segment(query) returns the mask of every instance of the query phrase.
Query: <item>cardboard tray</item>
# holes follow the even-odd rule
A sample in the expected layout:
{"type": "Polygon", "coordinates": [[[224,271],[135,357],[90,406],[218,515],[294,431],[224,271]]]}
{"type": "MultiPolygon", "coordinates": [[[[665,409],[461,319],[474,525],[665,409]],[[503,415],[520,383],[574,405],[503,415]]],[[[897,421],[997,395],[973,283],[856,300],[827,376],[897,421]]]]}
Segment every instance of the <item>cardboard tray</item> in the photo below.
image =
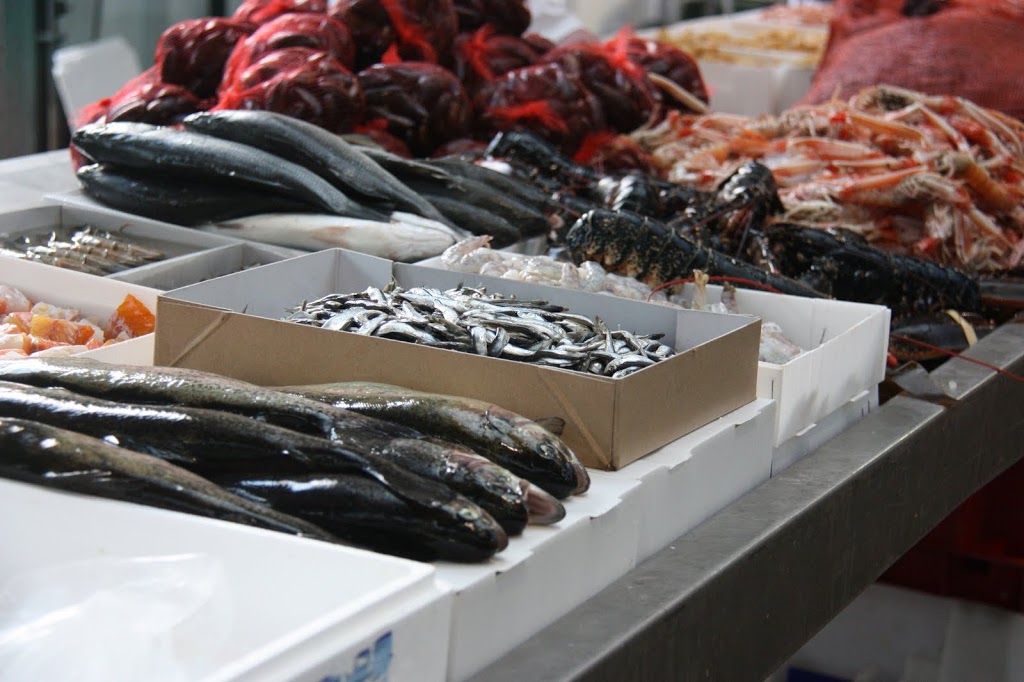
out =
{"type": "Polygon", "coordinates": [[[115,233],[121,233],[142,245],[160,250],[168,256],[165,260],[105,276],[112,279],[142,283],[151,272],[162,272],[170,265],[174,265],[178,259],[201,251],[241,243],[237,240],[101,208],[90,208],[68,204],[50,204],[0,215],[0,236],[9,236],[31,234],[45,234],[55,228],[65,228],[88,224],[115,233]]]}
{"type": "Polygon", "coordinates": [[[216,372],[263,385],[304,384],[347,380],[380,381],[428,391],[467,396],[495,403],[531,418],[560,417],[567,422],[563,437],[587,466],[601,469],[618,468],[754,399],[759,319],[677,310],[649,304],[423,268],[336,249],[303,256],[162,294],[159,300],[155,363],[216,372]],[[584,315],[601,317],[612,329],[621,327],[643,333],[664,332],[679,354],[619,380],[349,333],[338,333],[279,320],[288,309],[327,294],[357,292],[371,286],[385,286],[394,278],[403,287],[423,285],[450,289],[462,282],[527,299],[546,299],[584,315]]]}
{"type": "Polygon", "coordinates": [[[121,502],[49,490],[0,478],[0,514],[19,521],[0,526],[0,589],[12,576],[84,559],[153,557],[196,553],[217,560],[223,569],[221,586],[209,604],[175,632],[173,653],[189,679],[198,682],[237,682],[260,679],[317,682],[327,679],[367,679],[359,676],[377,663],[391,680],[442,680],[446,678],[452,598],[434,585],[435,569],[428,565],[232,523],[121,502]],[[390,643],[390,656],[374,656],[377,642],[390,643]]]}
{"type": "MultiPolygon", "coordinates": [[[[156,314],[159,291],[150,288],[54,267],[38,263],[0,256],[0,283],[10,285],[22,291],[33,303],[42,302],[61,307],[78,309],[85,316],[103,326],[129,293],[134,296],[156,314]]],[[[132,348],[143,349],[153,342],[153,334],[122,342],[124,344],[133,343],[132,348]]],[[[79,355],[83,356],[111,353],[118,343],[79,355]]]]}
{"type": "Polygon", "coordinates": [[[112,279],[132,282],[164,291],[171,290],[297,256],[305,252],[275,246],[246,242],[238,242],[227,245],[212,248],[112,275],[112,279]]]}
{"type": "Polygon", "coordinates": [[[486,565],[437,564],[437,583],[454,594],[449,673],[449,680],[466,679],[631,570],[637,564],[768,478],[771,466],[770,436],[774,418],[774,401],[759,399],[715,420],[617,472],[592,471],[591,491],[565,501],[566,518],[552,527],[528,527],[521,537],[511,539],[509,547],[486,565]]]}

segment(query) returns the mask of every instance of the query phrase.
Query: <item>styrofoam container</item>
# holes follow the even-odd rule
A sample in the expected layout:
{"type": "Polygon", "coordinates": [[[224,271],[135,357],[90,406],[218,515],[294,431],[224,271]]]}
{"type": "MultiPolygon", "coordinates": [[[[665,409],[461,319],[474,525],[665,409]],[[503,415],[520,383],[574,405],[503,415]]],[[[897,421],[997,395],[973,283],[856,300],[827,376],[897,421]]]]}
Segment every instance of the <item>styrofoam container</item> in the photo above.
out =
{"type": "Polygon", "coordinates": [[[128,270],[109,277],[123,281],[128,281],[166,291],[186,286],[255,267],[276,262],[299,255],[304,252],[275,246],[244,242],[240,242],[197,252],[147,266],[128,270]]]}
{"type": "Polygon", "coordinates": [[[141,283],[152,270],[160,271],[180,258],[205,250],[241,243],[237,240],[109,210],[103,207],[89,207],[66,204],[51,203],[19,211],[0,215],[0,235],[7,236],[45,234],[53,229],[75,227],[87,224],[123,236],[142,246],[156,249],[167,255],[165,260],[112,274],[108,278],[141,283]]]}
{"type": "Polygon", "coordinates": [[[469,677],[622,576],[642,560],[769,477],[771,461],[770,437],[775,407],[771,400],[756,400],[630,464],[619,472],[591,471],[591,488],[585,495],[565,499],[566,518],[552,527],[528,527],[522,536],[511,540],[509,547],[486,565],[437,564],[437,584],[454,593],[449,680],[460,680],[469,677]]]}
{"type": "Polygon", "coordinates": [[[364,551],[217,520],[109,500],[54,491],[0,479],[0,512],[19,521],[0,526],[0,584],[16,574],[78,560],[105,557],[121,558],[197,554],[218,560],[224,570],[223,591],[215,596],[226,605],[228,635],[212,649],[201,642],[177,639],[176,657],[196,682],[271,680],[310,681],[360,679],[359,673],[375,662],[383,667],[389,680],[444,680],[452,598],[436,588],[432,566],[364,551]],[[390,660],[371,661],[375,643],[390,636],[390,660]]]}
{"type": "Polygon", "coordinates": [[[0,182],[32,190],[38,197],[43,198],[50,193],[72,191],[80,186],[73,167],[69,150],[63,149],[0,160],[0,182]]]}
{"type": "Polygon", "coordinates": [[[79,354],[77,357],[85,358],[113,364],[140,366],[154,366],[154,334],[148,334],[140,337],[109,345],[79,354]]]}
{"type": "Polygon", "coordinates": [[[0,218],[5,214],[46,205],[46,201],[43,194],[30,188],[0,180],[0,218]]]}
{"type": "Polygon", "coordinates": [[[772,476],[777,475],[862,419],[869,413],[878,407],[878,390],[876,386],[855,396],[832,412],[774,448],[772,458],[772,476]]]}

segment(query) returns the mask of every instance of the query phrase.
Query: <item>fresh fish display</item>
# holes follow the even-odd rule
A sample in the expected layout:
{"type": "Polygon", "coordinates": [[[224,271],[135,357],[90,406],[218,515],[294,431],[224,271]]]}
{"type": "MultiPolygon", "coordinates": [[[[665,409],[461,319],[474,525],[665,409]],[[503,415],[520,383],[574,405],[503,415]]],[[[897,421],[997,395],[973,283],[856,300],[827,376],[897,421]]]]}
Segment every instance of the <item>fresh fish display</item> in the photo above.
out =
{"type": "MultiPolygon", "coordinates": [[[[223,480],[225,487],[237,494],[267,504],[280,511],[305,518],[343,539],[374,550],[423,561],[442,560],[465,562],[485,561],[507,546],[508,539],[499,526],[489,527],[491,534],[468,534],[460,524],[441,525],[430,519],[426,519],[407,503],[373,481],[356,476],[335,473],[276,477],[255,475],[230,477],[223,480]]],[[[466,509],[464,519],[467,527],[476,521],[466,509]]]]}
{"type": "Polygon", "coordinates": [[[117,166],[153,171],[253,189],[261,189],[304,201],[330,213],[368,219],[385,219],[382,214],[356,202],[312,171],[251,146],[196,133],[137,123],[91,124],[78,129],[72,136],[72,144],[92,160],[117,166]]]}
{"type": "Polygon", "coordinates": [[[359,382],[350,382],[310,386],[288,387],[280,389],[362,414],[400,423],[428,435],[463,445],[558,497],[585,492],[589,486],[589,475],[571,450],[558,438],[529,419],[496,405],[468,398],[428,393],[386,384],[359,382]]]}
{"type": "Polygon", "coordinates": [[[78,395],[64,389],[44,389],[0,382],[0,413],[65,428],[157,457],[221,484],[221,478],[248,472],[261,472],[265,475],[302,475],[312,473],[343,473],[367,479],[403,502],[408,513],[414,513],[421,522],[477,550],[488,545],[492,555],[508,542],[501,525],[482,509],[444,485],[421,478],[376,455],[227,412],[197,408],[142,406],[103,400],[78,395]]]}
{"type": "MultiPolygon", "coordinates": [[[[445,269],[470,274],[477,274],[561,287],[684,308],[736,314],[735,291],[730,285],[723,288],[723,303],[708,306],[699,301],[709,278],[698,270],[694,275],[696,290],[689,302],[682,294],[669,295],[665,290],[657,291],[636,279],[608,272],[598,263],[586,261],[577,266],[545,255],[527,255],[488,248],[489,238],[476,237],[462,241],[451,247],[441,256],[441,264],[445,269]]],[[[804,351],[789,339],[779,325],[769,321],[762,321],[759,360],[783,365],[804,351]]]]}
{"type": "Polygon", "coordinates": [[[162,221],[185,226],[267,212],[313,212],[315,208],[303,202],[278,194],[246,188],[168,177],[155,167],[148,172],[102,164],[90,164],[77,170],[77,177],[87,195],[115,209],[162,221]]]}
{"type": "Polygon", "coordinates": [[[334,330],[406,341],[447,349],[618,378],[626,376],[674,355],[675,349],[658,341],[661,335],[643,336],[620,330],[612,331],[603,322],[567,312],[565,308],[542,301],[524,301],[465,287],[444,291],[422,287],[403,289],[393,282],[383,289],[371,287],[356,294],[332,294],[297,307],[284,320],[334,330]]]}
{"type": "Polygon", "coordinates": [[[230,110],[192,114],[183,121],[187,129],[259,148],[315,172],[349,195],[390,204],[406,211],[443,222],[443,217],[427,202],[354,145],[318,126],[286,115],[265,111],[230,110]]]}
{"type": "Polygon", "coordinates": [[[97,275],[104,276],[165,259],[166,255],[155,249],[144,246],[123,235],[119,235],[87,225],[64,229],[58,229],[35,235],[21,235],[14,237],[0,237],[0,255],[38,262],[97,275]]]}
{"type": "Polygon", "coordinates": [[[413,262],[434,256],[442,252],[459,238],[459,234],[444,224],[425,218],[397,212],[392,214],[390,221],[374,221],[335,215],[292,213],[271,213],[246,216],[199,227],[204,231],[227,236],[311,251],[339,247],[401,262],[413,262]]]}
{"type": "Polygon", "coordinates": [[[331,534],[307,522],[233,494],[205,479],[157,458],[122,448],[79,433],[35,422],[0,416],[0,476],[45,487],[136,503],[204,516],[326,541],[337,541],[331,534]]]}
{"type": "Polygon", "coordinates": [[[518,228],[502,217],[459,198],[428,193],[423,196],[429,201],[448,219],[471,234],[486,234],[491,236],[496,246],[501,247],[512,245],[521,239],[523,235],[518,228]]]}

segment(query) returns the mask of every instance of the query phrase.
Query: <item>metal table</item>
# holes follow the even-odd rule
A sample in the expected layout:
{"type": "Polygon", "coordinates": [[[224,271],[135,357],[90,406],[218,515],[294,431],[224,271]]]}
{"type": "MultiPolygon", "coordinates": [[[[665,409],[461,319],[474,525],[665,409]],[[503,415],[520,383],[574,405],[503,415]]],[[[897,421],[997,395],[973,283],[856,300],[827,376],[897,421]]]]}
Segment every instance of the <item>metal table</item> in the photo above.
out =
{"type": "MultiPolygon", "coordinates": [[[[974,364],[952,359],[930,375],[955,401],[928,401],[901,394],[803,460],[759,486],[473,677],[481,681],[564,680],[764,680],[962,501],[1022,457],[1024,436],[1024,384],[974,364]]],[[[1024,325],[1010,323],[983,340],[966,354],[1019,374],[1024,373],[1024,325]]]]}

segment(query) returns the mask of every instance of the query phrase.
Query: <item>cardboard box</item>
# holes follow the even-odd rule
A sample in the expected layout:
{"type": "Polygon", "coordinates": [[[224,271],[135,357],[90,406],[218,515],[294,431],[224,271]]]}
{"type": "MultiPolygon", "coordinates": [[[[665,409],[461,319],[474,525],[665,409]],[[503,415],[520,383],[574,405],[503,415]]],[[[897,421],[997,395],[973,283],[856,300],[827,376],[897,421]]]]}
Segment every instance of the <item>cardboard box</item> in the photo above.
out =
{"type": "Polygon", "coordinates": [[[150,272],[162,272],[167,266],[176,264],[176,259],[202,251],[242,243],[238,240],[108,210],[101,207],[90,208],[68,204],[47,204],[29,209],[0,215],[0,236],[9,236],[46,234],[53,229],[75,227],[87,224],[114,233],[121,234],[142,246],[158,249],[168,257],[164,260],[106,276],[106,277],[141,283],[150,272]]]}
{"type": "MultiPolygon", "coordinates": [[[[153,312],[157,311],[157,298],[160,292],[154,289],[85,274],[38,263],[0,256],[0,283],[16,287],[34,303],[42,302],[61,307],[77,309],[86,317],[103,326],[129,293],[136,297],[153,312]]],[[[144,355],[152,342],[152,334],[121,343],[135,343],[131,348],[144,355]]],[[[121,344],[114,344],[103,349],[98,349],[91,353],[112,353],[114,347],[121,344]]]]}
{"type": "Polygon", "coordinates": [[[523,536],[511,539],[509,547],[486,565],[437,564],[437,583],[454,594],[449,680],[466,679],[630,571],[638,563],[769,477],[771,458],[770,434],[773,423],[774,402],[758,399],[669,444],[618,472],[593,471],[589,493],[565,500],[566,519],[552,527],[528,527],[523,536]]]}
{"type": "MultiPolygon", "coordinates": [[[[223,572],[210,601],[174,632],[173,654],[184,670],[184,678],[201,682],[238,682],[258,679],[303,682],[320,682],[327,679],[361,679],[378,642],[390,644],[388,656],[376,658],[390,680],[442,680],[446,677],[452,597],[434,586],[435,569],[428,565],[227,522],[127,503],[60,492],[0,479],[0,513],[20,521],[0,526],[0,587],[15,575],[52,568],[87,559],[122,559],[196,554],[218,562],[223,572]]],[[[63,606],[60,593],[53,593],[56,608],[63,606]]],[[[117,641],[117,631],[110,632],[111,641],[117,641]]],[[[25,599],[29,595],[7,595],[25,599]]]]}
{"type": "MultiPolygon", "coordinates": [[[[788,337],[806,351],[786,364],[758,363],[757,397],[774,399],[778,404],[774,441],[776,447],[817,423],[863,392],[874,389],[885,377],[889,330],[890,310],[884,306],[820,299],[803,298],[745,289],[735,291],[738,312],[779,324],[788,337]]],[[[720,302],[722,287],[707,286],[708,303],[720,302]]],[[[692,284],[684,288],[684,296],[692,296],[692,284]]]]}
{"type": "Polygon", "coordinates": [[[176,290],[159,297],[155,361],[158,365],[181,366],[216,372],[264,385],[300,384],[347,380],[383,381],[421,390],[467,396],[496,403],[531,418],[560,417],[567,422],[563,437],[587,466],[601,469],[618,468],[754,399],[759,319],[676,310],[650,304],[407,265],[336,249],[303,256],[176,290]],[[642,333],[666,333],[665,342],[675,346],[679,354],[620,380],[348,333],[338,333],[279,320],[288,309],[327,294],[357,292],[369,286],[384,286],[394,278],[402,286],[453,287],[462,282],[527,299],[547,299],[588,317],[600,316],[612,329],[623,328],[642,333]]]}

